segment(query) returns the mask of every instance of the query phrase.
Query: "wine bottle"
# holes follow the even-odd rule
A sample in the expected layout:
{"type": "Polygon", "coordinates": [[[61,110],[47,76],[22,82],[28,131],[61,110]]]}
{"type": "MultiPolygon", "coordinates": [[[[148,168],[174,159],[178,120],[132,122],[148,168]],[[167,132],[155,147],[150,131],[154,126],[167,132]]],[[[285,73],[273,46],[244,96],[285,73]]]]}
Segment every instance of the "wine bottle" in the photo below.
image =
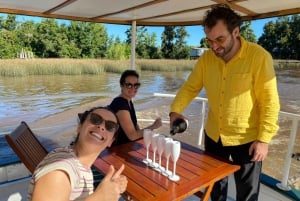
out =
{"type": "Polygon", "coordinates": [[[170,130],[170,134],[173,135],[175,135],[176,133],[180,133],[184,132],[187,129],[188,125],[188,121],[185,119],[179,118],[175,120],[172,125],[172,129],[170,130]]]}

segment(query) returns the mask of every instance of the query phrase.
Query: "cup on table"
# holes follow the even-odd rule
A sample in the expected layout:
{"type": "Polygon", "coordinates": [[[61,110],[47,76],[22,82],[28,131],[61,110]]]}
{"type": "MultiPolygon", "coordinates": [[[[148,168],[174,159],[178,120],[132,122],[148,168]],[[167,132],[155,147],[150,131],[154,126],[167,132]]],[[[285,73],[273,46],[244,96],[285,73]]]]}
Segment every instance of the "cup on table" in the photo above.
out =
{"type": "Polygon", "coordinates": [[[181,178],[177,175],[176,174],[176,165],[177,161],[179,158],[179,157],[181,150],[181,143],[178,141],[172,141],[171,152],[171,158],[173,162],[173,170],[172,175],[169,176],[169,179],[173,181],[177,181],[181,178]]]}
{"type": "Polygon", "coordinates": [[[165,169],[161,166],[162,156],[162,155],[164,151],[164,144],[165,146],[164,142],[165,136],[163,135],[159,135],[157,141],[157,150],[159,158],[158,167],[155,168],[156,171],[161,172],[165,169]]]}
{"type": "Polygon", "coordinates": [[[142,161],[146,164],[149,165],[152,161],[149,157],[149,150],[151,143],[153,133],[152,130],[148,129],[144,129],[143,133],[143,137],[146,148],[146,158],[142,161]]]}
{"type": "Polygon", "coordinates": [[[158,167],[158,163],[156,163],[156,155],[158,140],[159,134],[155,133],[154,133],[151,138],[151,146],[153,153],[153,157],[152,161],[149,165],[154,168],[158,167]]]}
{"type": "Polygon", "coordinates": [[[165,176],[168,176],[172,174],[172,173],[168,168],[169,164],[169,160],[171,153],[171,148],[173,139],[169,137],[166,137],[164,140],[164,155],[166,159],[166,161],[165,170],[161,173],[165,176]]]}

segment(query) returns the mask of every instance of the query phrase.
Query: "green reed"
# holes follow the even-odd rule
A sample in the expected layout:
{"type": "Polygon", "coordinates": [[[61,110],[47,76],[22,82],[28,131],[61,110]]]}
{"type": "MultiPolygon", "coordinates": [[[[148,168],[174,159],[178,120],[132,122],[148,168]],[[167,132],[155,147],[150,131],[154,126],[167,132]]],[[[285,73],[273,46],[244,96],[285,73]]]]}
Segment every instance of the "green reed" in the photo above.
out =
{"type": "Polygon", "coordinates": [[[276,60],[274,63],[274,68],[277,69],[300,69],[300,61],[298,60],[276,60]]]}
{"type": "MultiPolygon", "coordinates": [[[[15,77],[34,75],[78,75],[91,74],[96,75],[101,74],[106,72],[115,73],[121,73],[126,69],[130,69],[130,60],[118,60],[96,59],[27,59],[29,60],[21,59],[0,59],[0,76],[15,77]]],[[[166,72],[183,71],[188,71],[192,70],[197,60],[173,60],[159,59],[155,60],[145,59],[137,59],[135,68],[139,71],[162,71],[166,72]]],[[[298,61],[279,60],[274,62],[274,66],[276,69],[289,68],[300,68],[300,62],[298,61]]]]}
{"type": "Polygon", "coordinates": [[[15,59],[6,60],[0,60],[0,76],[12,76],[17,77],[17,76],[40,75],[71,75],[92,74],[96,74],[94,75],[105,73],[106,67],[110,65],[110,61],[108,60],[84,59],[33,59],[29,60],[15,59]]]}
{"type": "MultiPolygon", "coordinates": [[[[75,75],[92,74],[96,75],[101,74],[106,72],[117,73],[121,73],[126,69],[130,69],[130,60],[113,60],[91,59],[33,59],[29,60],[21,59],[4,59],[0,61],[0,76],[17,77],[21,76],[38,75],[75,75]]],[[[136,60],[136,69],[139,71],[143,70],[148,71],[169,71],[188,70],[192,69],[195,63],[195,60],[136,60]]]]}
{"type": "Polygon", "coordinates": [[[196,60],[164,60],[160,59],[154,60],[140,59],[142,60],[137,60],[137,66],[143,71],[163,71],[168,72],[179,71],[183,71],[192,70],[196,62],[196,60]]]}

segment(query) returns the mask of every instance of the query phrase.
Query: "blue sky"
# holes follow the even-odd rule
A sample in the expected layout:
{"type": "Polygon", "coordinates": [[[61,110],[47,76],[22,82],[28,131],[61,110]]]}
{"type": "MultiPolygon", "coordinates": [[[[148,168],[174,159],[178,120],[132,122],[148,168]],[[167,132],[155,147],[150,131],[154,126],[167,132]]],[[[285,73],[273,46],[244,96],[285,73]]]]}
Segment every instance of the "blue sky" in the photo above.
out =
{"type": "MultiPolygon", "coordinates": [[[[189,36],[186,40],[188,45],[193,46],[199,46],[201,38],[205,36],[202,26],[187,26],[186,29],[189,34],[189,36]]],[[[123,25],[118,25],[106,24],[107,31],[109,36],[114,35],[115,38],[118,34],[120,38],[122,41],[126,39],[125,31],[127,30],[129,26],[123,25]]],[[[257,39],[261,36],[263,32],[263,28],[266,23],[270,21],[274,21],[278,18],[270,18],[266,19],[260,20],[255,20],[251,22],[251,28],[253,29],[257,39]]],[[[161,33],[163,32],[164,28],[162,27],[147,27],[148,32],[150,33],[155,32],[157,36],[158,44],[160,44],[161,33]]]]}
{"type": "MultiPolygon", "coordinates": [[[[199,46],[201,38],[203,38],[205,34],[204,35],[203,27],[201,26],[187,26],[186,29],[189,35],[186,39],[187,44],[191,46],[199,46]]],[[[122,42],[123,41],[127,38],[126,37],[125,31],[131,26],[124,25],[106,24],[104,24],[107,30],[108,35],[110,36],[114,36],[115,39],[118,35],[122,42]]],[[[268,22],[270,21],[274,21],[277,19],[275,18],[266,18],[268,19],[256,20],[252,21],[251,26],[251,27],[254,31],[256,38],[259,38],[262,34],[264,25],[268,22]]],[[[161,39],[161,34],[165,28],[161,27],[156,27],[150,26],[152,27],[147,27],[148,33],[150,34],[154,32],[156,33],[157,39],[157,43],[159,46],[161,42],[160,37],[161,39]]],[[[24,16],[18,16],[17,19],[19,21],[32,20],[37,22],[41,22],[41,18],[36,17],[24,16]]],[[[6,17],[6,14],[0,14],[0,16],[6,17]]],[[[65,22],[61,20],[59,20],[63,23],[65,22]]]]}

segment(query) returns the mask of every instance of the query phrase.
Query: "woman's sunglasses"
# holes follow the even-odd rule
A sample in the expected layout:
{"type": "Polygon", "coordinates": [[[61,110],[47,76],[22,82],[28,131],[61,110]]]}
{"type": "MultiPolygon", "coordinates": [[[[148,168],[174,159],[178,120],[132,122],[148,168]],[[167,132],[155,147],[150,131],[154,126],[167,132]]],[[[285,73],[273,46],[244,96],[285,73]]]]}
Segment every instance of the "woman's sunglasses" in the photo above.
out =
{"type": "Polygon", "coordinates": [[[91,123],[98,126],[99,125],[103,123],[103,122],[105,123],[105,127],[107,131],[114,133],[118,130],[119,126],[118,123],[114,122],[115,121],[106,120],[101,116],[95,113],[91,113],[90,116],[90,123],[91,123]]]}
{"type": "Polygon", "coordinates": [[[124,83],[124,86],[129,89],[133,89],[131,88],[138,89],[141,85],[141,83],[133,83],[135,84],[131,83],[124,83]]]}

